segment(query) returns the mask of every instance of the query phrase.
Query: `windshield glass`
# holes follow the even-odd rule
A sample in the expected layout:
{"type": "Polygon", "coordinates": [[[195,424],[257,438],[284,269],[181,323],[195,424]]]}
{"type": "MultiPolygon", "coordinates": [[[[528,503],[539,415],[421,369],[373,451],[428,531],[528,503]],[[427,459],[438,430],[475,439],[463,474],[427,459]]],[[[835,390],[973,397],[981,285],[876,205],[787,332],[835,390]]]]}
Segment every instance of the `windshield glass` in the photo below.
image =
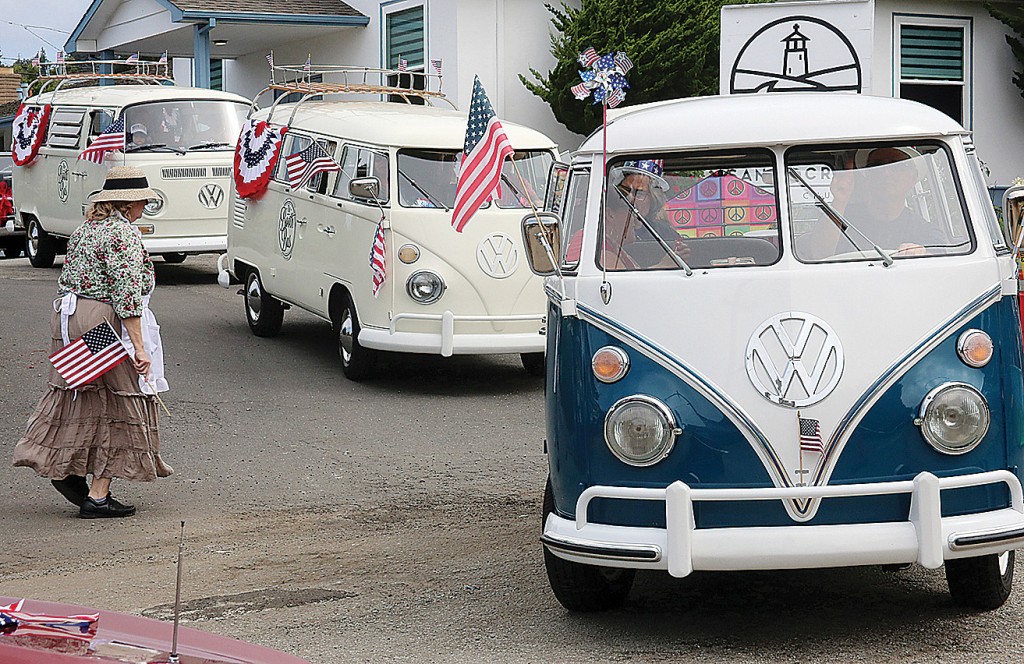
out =
{"type": "Polygon", "coordinates": [[[797,258],[806,262],[880,259],[876,246],[894,259],[969,253],[974,248],[948,153],[940,145],[860,145],[837,148],[802,148],[788,151],[786,160],[794,245],[797,258]]]}
{"type": "MultiPolygon", "coordinates": [[[[454,203],[459,167],[462,156],[462,151],[414,150],[401,150],[398,155],[398,191],[400,204],[404,207],[438,207],[451,209],[454,203]]],[[[547,151],[520,151],[504,161],[498,193],[497,204],[499,208],[530,208],[531,199],[538,209],[542,206],[547,174],[554,157],[547,151]]]]}
{"type": "Polygon", "coordinates": [[[233,150],[247,109],[245,105],[233,102],[214,100],[174,100],[140,104],[124,109],[127,151],[142,149],[148,145],[165,145],[174,149],[198,151],[233,150]]]}
{"type": "MultiPolygon", "coordinates": [[[[597,264],[611,270],[682,269],[679,260],[692,268],[699,269],[773,264],[779,257],[779,233],[775,187],[776,177],[772,154],[767,150],[733,154],[671,156],[646,155],[614,161],[609,168],[606,208],[602,226],[603,246],[597,246],[597,264]]],[[[567,242],[566,256],[579,253],[583,233],[579,232],[567,242]]]]}

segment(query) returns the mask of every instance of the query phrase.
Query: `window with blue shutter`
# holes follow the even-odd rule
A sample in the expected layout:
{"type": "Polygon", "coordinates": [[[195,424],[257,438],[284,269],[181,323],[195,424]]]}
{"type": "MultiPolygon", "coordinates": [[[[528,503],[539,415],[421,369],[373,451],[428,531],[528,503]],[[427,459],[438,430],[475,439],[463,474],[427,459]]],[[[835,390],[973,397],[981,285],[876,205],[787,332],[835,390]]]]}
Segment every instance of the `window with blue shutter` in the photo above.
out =
{"type": "Polygon", "coordinates": [[[424,62],[424,6],[420,6],[388,14],[386,18],[386,69],[398,69],[400,59],[404,59],[409,69],[422,69],[424,62]]]}
{"type": "Polygon", "coordinates": [[[211,59],[210,64],[210,89],[222,91],[224,89],[223,84],[223,59],[211,59]]]}
{"type": "Polygon", "coordinates": [[[916,101],[940,110],[968,128],[971,124],[970,112],[971,88],[971,19],[894,15],[894,41],[898,44],[893,65],[895,96],[916,101]]]}
{"type": "Polygon", "coordinates": [[[902,79],[964,81],[964,29],[956,27],[920,26],[904,25],[901,28],[900,51],[900,74],[902,79]]]}

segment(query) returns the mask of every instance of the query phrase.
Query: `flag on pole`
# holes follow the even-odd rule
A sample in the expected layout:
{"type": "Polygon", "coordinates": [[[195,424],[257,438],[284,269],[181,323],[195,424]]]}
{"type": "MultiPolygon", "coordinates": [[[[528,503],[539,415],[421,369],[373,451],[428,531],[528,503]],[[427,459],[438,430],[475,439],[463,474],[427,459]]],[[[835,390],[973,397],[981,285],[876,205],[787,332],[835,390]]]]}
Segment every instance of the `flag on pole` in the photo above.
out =
{"type": "Polygon", "coordinates": [[[32,60],[31,62],[33,67],[39,68],[40,64],[40,56],[37,54],[32,60]]]}
{"type": "Polygon", "coordinates": [[[802,418],[798,415],[800,434],[800,447],[802,451],[811,452],[815,452],[824,456],[824,445],[819,421],[815,419],[802,418]]]}
{"type": "Polygon", "coordinates": [[[386,280],[387,272],[386,253],[385,232],[382,218],[378,225],[371,248],[370,259],[370,266],[373,272],[372,281],[372,290],[374,297],[377,297],[381,288],[386,280]]]}
{"type": "Polygon", "coordinates": [[[273,68],[274,66],[274,60],[273,51],[272,51],[266,55],[266,58],[270,67],[273,68]]]}
{"type": "Polygon", "coordinates": [[[138,64],[140,60],[140,52],[135,53],[137,54],[132,54],[125,60],[125,64],[138,64]]]}
{"type": "Polygon", "coordinates": [[[490,199],[500,182],[502,164],[514,151],[502,126],[495,113],[478,77],[475,77],[462,162],[457,182],[452,224],[457,232],[462,232],[465,226],[481,205],[490,199]]]}
{"type": "Polygon", "coordinates": [[[307,54],[307,59],[305,62],[303,66],[303,71],[306,72],[310,72],[311,70],[311,54],[307,54]]]}
{"type": "Polygon", "coordinates": [[[124,150],[126,144],[125,121],[123,115],[100,134],[95,137],[85,150],[84,149],[77,158],[101,165],[107,152],[117,150],[124,150]]]}
{"type": "Polygon", "coordinates": [[[442,75],[442,59],[431,59],[431,64],[434,69],[438,75],[442,75]]]}
{"type": "Polygon", "coordinates": [[[294,188],[300,188],[310,181],[315,174],[341,171],[340,167],[318,142],[313,142],[303,150],[286,157],[286,165],[287,175],[290,185],[294,188]]]}
{"type": "Polygon", "coordinates": [[[408,62],[399,55],[398,66],[398,72],[404,72],[408,71],[408,62]]]}
{"type": "Polygon", "coordinates": [[[157,64],[166,65],[168,64],[168,52],[165,50],[161,56],[157,64]]]}
{"type": "Polygon", "coordinates": [[[56,53],[56,62],[59,64],[63,64],[65,61],[65,54],[62,50],[58,50],[56,53]]]}
{"type": "Polygon", "coordinates": [[[67,383],[69,389],[76,389],[95,380],[114,368],[129,357],[127,349],[108,322],[104,321],[49,357],[54,367],[67,383]]]}

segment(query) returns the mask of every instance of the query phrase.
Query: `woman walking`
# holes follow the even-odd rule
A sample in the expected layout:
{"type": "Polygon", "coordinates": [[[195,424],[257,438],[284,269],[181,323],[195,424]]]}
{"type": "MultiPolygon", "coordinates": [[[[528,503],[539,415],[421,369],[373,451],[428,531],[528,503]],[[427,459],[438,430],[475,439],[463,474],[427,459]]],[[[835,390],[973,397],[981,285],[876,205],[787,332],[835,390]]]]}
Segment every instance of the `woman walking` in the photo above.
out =
{"type": "Polygon", "coordinates": [[[119,502],[109,494],[112,478],[147,481],[173,473],[159,456],[158,414],[153,389],[166,390],[158,328],[147,304],[155,284],[153,264],[133,223],[140,218],[148,200],[158,198],[140,168],[112,167],[100,192],[92,197],[84,223],[70,236],[65,262],[57,284],[61,297],[55,301],[51,327],[51,355],[106,319],[134,353],[132,361],[123,362],[93,382],[73,390],[51,366],[48,390],[29,419],[25,435],[14,448],[14,465],[30,467],[50,482],[67,499],[78,507],[81,518],[125,517],[133,515],[136,507],[119,502]],[[93,475],[91,487],[85,476],[93,475]]]}

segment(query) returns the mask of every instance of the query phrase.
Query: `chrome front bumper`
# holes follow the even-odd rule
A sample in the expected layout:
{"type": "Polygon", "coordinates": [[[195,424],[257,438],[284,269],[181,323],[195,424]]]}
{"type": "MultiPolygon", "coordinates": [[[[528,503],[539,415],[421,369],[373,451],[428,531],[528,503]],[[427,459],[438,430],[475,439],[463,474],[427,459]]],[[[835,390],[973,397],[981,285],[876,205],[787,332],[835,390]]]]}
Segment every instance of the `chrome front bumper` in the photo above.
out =
{"type": "Polygon", "coordinates": [[[735,571],[916,563],[928,568],[939,568],[945,560],[1003,552],[1024,546],[1024,499],[1020,482],[1011,472],[1003,470],[940,479],[926,471],[907,481],[811,487],[742,489],[693,489],[679,480],[664,489],[600,486],[588,487],[577,501],[575,522],[549,513],[541,540],[555,556],[581,563],[614,567],[666,570],[677,578],[699,570],[735,571]],[[799,498],[826,498],[896,494],[911,494],[911,506],[907,521],[841,525],[712,528],[696,529],[692,503],[699,501],[754,501],[799,498]],[[594,498],[664,501],[667,528],[613,526],[587,522],[587,507],[594,498]],[[1010,491],[1011,507],[986,512],[942,518],[941,513],[941,490],[1004,483],[1010,491]]]}

